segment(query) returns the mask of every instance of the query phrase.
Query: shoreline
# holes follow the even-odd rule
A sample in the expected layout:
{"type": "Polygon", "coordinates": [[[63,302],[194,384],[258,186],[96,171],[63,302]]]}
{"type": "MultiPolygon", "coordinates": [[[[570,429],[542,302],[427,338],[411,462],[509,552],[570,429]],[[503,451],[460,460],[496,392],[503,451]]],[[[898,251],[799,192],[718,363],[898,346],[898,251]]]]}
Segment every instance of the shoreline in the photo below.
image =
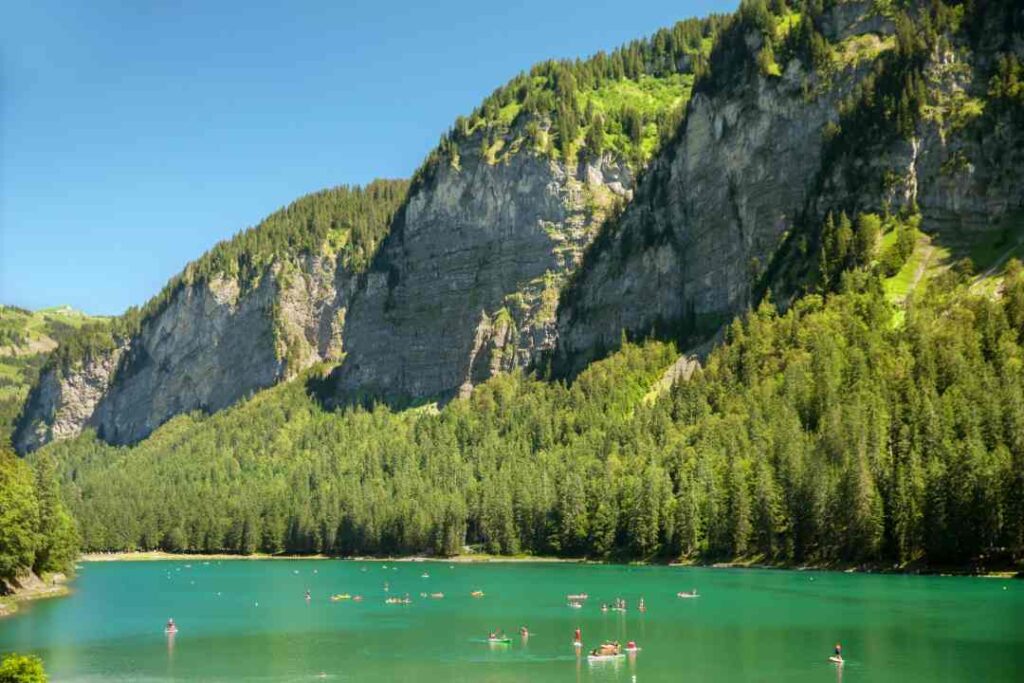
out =
{"type": "Polygon", "coordinates": [[[72,589],[67,585],[69,578],[63,574],[55,574],[44,579],[34,574],[30,574],[23,577],[19,577],[17,586],[7,586],[13,591],[6,595],[0,595],[0,619],[18,614],[20,603],[66,596],[70,594],[72,589]]]}
{"type": "Polygon", "coordinates": [[[247,555],[227,553],[174,553],[163,551],[121,551],[117,552],[98,552],[82,553],[77,562],[88,563],[108,562],[185,561],[231,560],[236,561],[267,560],[281,561],[296,560],[385,562],[394,563],[409,563],[432,562],[458,564],[487,563],[555,563],[578,564],[598,564],[591,561],[569,558],[521,556],[475,555],[461,555],[449,557],[440,557],[413,555],[409,556],[333,556],[318,554],[278,554],[255,553],[247,555]]]}
{"type": "Polygon", "coordinates": [[[582,558],[563,558],[546,556],[505,556],[485,554],[471,554],[443,557],[417,555],[399,556],[333,556],[318,554],[278,554],[255,553],[247,555],[227,553],[174,553],[163,551],[123,551],[119,552],[82,553],[78,561],[84,563],[109,562],[184,561],[244,561],[263,560],[286,561],[290,560],[347,561],[405,563],[433,562],[455,564],[505,564],[530,563],[638,566],[660,566],[681,568],[734,569],[754,569],[788,571],[813,571],[867,574],[891,574],[933,576],[967,576],[1006,579],[1024,579],[1024,570],[1013,567],[985,570],[960,567],[933,567],[918,565],[895,566],[891,565],[795,565],[775,564],[753,561],[711,562],[692,562],[600,561],[582,558]]]}

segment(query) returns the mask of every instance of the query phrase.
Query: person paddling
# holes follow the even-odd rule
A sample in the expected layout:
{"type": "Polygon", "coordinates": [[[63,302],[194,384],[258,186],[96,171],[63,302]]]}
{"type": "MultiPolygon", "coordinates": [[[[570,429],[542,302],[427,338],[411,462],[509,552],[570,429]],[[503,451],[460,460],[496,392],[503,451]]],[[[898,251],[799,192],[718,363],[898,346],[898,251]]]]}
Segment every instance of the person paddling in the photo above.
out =
{"type": "Polygon", "coordinates": [[[839,663],[843,662],[842,652],[842,648],[841,644],[837,642],[834,648],[834,653],[833,660],[839,663]]]}

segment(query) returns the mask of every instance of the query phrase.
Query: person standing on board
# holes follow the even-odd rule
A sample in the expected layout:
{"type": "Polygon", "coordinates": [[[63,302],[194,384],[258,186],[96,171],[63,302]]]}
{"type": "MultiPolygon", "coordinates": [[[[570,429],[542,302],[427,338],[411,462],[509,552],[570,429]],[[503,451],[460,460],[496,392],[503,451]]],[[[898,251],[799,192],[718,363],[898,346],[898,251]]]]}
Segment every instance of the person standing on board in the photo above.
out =
{"type": "Polygon", "coordinates": [[[582,644],[581,628],[577,627],[574,632],[573,641],[574,645],[581,646],[582,644]]]}

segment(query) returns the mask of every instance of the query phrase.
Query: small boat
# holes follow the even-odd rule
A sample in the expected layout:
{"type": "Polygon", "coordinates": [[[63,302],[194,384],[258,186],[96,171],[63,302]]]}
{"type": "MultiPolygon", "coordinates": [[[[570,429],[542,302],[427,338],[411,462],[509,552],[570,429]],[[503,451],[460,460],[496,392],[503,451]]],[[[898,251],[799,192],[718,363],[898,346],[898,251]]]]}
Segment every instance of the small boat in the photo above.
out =
{"type": "Polygon", "coordinates": [[[345,593],[346,594],[336,594],[331,596],[331,601],[338,601],[349,600],[353,597],[349,594],[345,593]]]}
{"type": "Polygon", "coordinates": [[[700,597],[695,591],[690,592],[678,592],[676,597],[683,599],[692,599],[700,597]]]}
{"type": "Polygon", "coordinates": [[[407,605],[412,603],[411,599],[407,597],[406,598],[390,597],[385,600],[385,604],[396,604],[407,605]]]}
{"type": "Polygon", "coordinates": [[[589,662],[595,662],[612,661],[620,659],[625,658],[626,654],[620,653],[618,654],[599,655],[593,654],[588,654],[587,658],[589,662]]]}
{"type": "Polygon", "coordinates": [[[572,601],[568,603],[568,607],[575,609],[580,609],[584,606],[581,602],[576,601],[572,601]]]}
{"type": "Polygon", "coordinates": [[[425,579],[430,578],[430,577],[429,573],[425,572],[422,575],[421,573],[421,578],[425,579]]]}
{"type": "Polygon", "coordinates": [[[444,597],[444,593],[442,592],[438,592],[436,593],[432,593],[430,594],[430,598],[435,599],[443,599],[444,597]]]}
{"type": "Polygon", "coordinates": [[[843,657],[834,655],[829,657],[829,661],[835,664],[842,666],[844,663],[843,657]]]}
{"type": "Polygon", "coordinates": [[[476,598],[483,598],[485,593],[481,590],[475,590],[471,592],[471,597],[476,598]]]}
{"type": "Polygon", "coordinates": [[[588,599],[588,594],[584,593],[578,594],[570,594],[566,596],[567,600],[572,601],[580,601],[588,599]]]}

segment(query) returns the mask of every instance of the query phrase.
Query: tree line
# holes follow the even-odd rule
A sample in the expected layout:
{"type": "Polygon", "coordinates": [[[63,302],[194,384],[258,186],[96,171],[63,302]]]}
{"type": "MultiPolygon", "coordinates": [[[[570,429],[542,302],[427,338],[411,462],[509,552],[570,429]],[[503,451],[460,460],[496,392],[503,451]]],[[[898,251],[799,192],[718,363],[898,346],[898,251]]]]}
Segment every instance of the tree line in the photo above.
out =
{"type": "Polygon", "coordinates": [[[641,130],[647,123],[653,123],[663,138],[673,134],[682,115],[681,108],[640,106],[632,104],[599,112],[588,101],[587,95],[620,81],[640,82],[646,78],[667,79],[682,74],[695,75],[701,73],[720,27],[728,21],[727,15],[713,15],[706,18],[684,20],[645,39],[633,41],[608,53],[602,51],[586,59],[544,61],[518,75],[492,93],[468,116],[460,116],[416,174],[419,179],[427,178],[440,163],[458,164],[459,149],[468,141],[479,138],[484,149],[517,128],[526,135],[528,148],[558,156],[573,164],[580,152],[595,156],[603,153],[605,137],[624,143],[614,151],[640,171],[650,155],[643,150],[641,130]]]}

